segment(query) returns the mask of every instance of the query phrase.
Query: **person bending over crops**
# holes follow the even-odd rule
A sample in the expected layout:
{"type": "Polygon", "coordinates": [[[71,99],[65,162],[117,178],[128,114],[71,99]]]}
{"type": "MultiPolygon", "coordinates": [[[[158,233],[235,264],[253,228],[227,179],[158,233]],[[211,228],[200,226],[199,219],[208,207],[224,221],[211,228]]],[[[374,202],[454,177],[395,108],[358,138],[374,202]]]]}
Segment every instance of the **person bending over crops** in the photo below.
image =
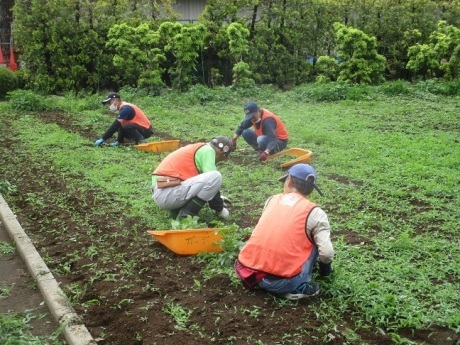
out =
{"type": "Polygon", "coordinates": [[[118,133],[117,140],[114,142],[110,143],[110,146],[117,146],[125,142],[125,138],[133,140],[137,144],[141,144],[146,142],[145,140],[153,135],[153,129],[150,121],[140,108],[133,104],[122,101],[119,94],[112,92],[101,102],[104,104],[108,104],[111,111],[118,111],[117,118],[102,136],[102,137],[95,142],[95,146],[100,146],[117,132],[118,133]]]}
{"type": "Polygon", "coordinates": [[[231,140],[235,149],[236,147],[236,141],[240,135],[245,141],[257,151],[259,152],[258,157],[260,161],[265,162],[269,156],[285,149],[288,143],[288,133],[284,124],[278,116],[265,109],[259,108],[255,102],[249,102],[244,106],[245,118],[237,128],[231,140]],[[255,129],[249,129],[252,125],[255,129]]]}
{"type": "Polygon", "coordinates": [[[318,263],[320,276],[328,276],[332,271],[332,262],[334,255],[332,244],[330,240],[330,226],[326,213],[319,207],[307,198],[315,188],[322,195],[316,183],[316,172],[309,164],[296,164],[289,169],[288,174],[278,180],[284,182],[283,193],[272,196],[267,200],[262,214],[250,237],[240,252],[234,266],[237,275],[248,289],[259,287],[281,297],[294,300],[318,294],[320,289],[319,285],[311,282],[314,265],[318,263]]]}
{"type": "Polygon", "coordinates": [[[161,210],[169,210],[172,217],[181,220],[190,216],[196,216],[207,202],[210,208],[220,217],[225,218],[230,215],[226,205],[230,201],[219,193],[222,183],[222,176],[216,167],[216,163],[227,159],[234,148],[230,139],[224,136],[217,136],[208,143],[197,143],[184,146],[166,156],[152,173],[152,197],[161,210]]]}

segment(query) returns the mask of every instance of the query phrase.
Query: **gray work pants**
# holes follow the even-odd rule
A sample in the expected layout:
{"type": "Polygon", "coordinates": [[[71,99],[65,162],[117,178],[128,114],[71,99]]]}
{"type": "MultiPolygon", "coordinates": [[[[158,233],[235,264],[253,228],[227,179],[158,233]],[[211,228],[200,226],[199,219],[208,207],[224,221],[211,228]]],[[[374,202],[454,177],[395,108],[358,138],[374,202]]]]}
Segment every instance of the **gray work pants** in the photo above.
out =
{"type": "Polygon", "coordinates": [[[205,201],[208,201],[212,199],[220,189],[222,182],[222,176],[220,172],[216,171],[209,172],[206,172],[190,178],[184,181],[179,185],[174,187],[158,189],[156,185],[152,187],[152,197],[161,210],[171,210],[181,208],[187,201],[196,196],[205,201]]]}

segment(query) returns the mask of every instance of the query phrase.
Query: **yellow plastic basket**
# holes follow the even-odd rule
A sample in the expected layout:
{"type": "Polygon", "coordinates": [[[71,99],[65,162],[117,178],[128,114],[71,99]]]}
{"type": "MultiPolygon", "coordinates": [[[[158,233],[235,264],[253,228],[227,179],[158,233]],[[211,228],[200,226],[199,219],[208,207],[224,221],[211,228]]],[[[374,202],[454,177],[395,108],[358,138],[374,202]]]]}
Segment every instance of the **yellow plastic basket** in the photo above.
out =
{"type": "Polygon", "coordinates": [[[136,145],[135,146],[136,148],[144,151],[148,151],[156,153],[166,152],[170,152],[176,150],[179,146],[179,144],[180,140],[170,140],[168,141],[154,142],[136,145]]]}
{"type": "Polygon", "coordinates": [[[192,255],[204,252],[221,252],[222,250],[219,244],[222,238],[222,234],[218,233],[221,228],[204,228],[200,229],[172,230],[152,230],[146,231],[158,241],[176,254],[185,255],[192,255]]]}
{"type": "Polygon", "coordinates": [[[293,165],[300,163],[309,163],[311,159],[311,151],[299,148],[291,148],[283,151],[281,151],[275,154],[268,157],[268,160],[270,160],[278,158],[282,156],[293,156],[298,157],[293,159],[279,165],[283,168],[294,166],[293,165]]]}

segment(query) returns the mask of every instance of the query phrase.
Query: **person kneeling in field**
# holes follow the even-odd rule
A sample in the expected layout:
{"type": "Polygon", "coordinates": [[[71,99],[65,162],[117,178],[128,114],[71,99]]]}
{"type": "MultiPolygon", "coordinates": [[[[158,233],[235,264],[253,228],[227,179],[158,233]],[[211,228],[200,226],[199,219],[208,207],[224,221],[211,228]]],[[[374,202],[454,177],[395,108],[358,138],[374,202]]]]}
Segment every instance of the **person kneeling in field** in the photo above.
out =
{"type": "Polygon", "coordinates": [[[100,139],[96,140],[95,146],[100,146],[117,132],[117,140],[109,144],[113,147],[124,143],[126,138],[134,140],[136,144],[142,144],[147,142],[145,140],[153,135],[153,128],[150,121],[140,108],[133,104],[122,101],[119,94],[112,92],[101,102],[104,104],[108,104],[111,111],[119,111],[116,119],[103,135],[100,139]]]}
{"type": "Polygon", "coordinates": [[[255,102],[249,102],[244,106],[245,118],[237,128],[232,138],[233,147],[236,148],[236,141],[240,135],[244,140],[258,152],[258,159],[262,162],[267,161],[269,155],[272,155],[285,149],[288,143],[288,133],[285,125],[278,116],[266,109],[260,108],[255,102]]]}
{"type": "Polygon", "coordinates": [[[279,179],[284,185],[283,193],[271,196],[267,201],[260,219],[249,239],[240,252],[234,266],[237,275],[248,289],[259,287],[281,297],[294,300],[318,294],[320,289],[319,285],[311,282],[314,266],[318,262],[320,275],[327,276],[332,272],[332,262],[334,255],[332,244],[330,240],[330,226],[326,213],[314,203],[307,198],[315,188],[322,195],[316,183],[316,172],[309,164],[298,164],[291,167],[286,175],[279,179]]]}
{"type": "Polygon", "coordinates": [[[196,216],[207,203],[220,217],[225,218],[230,215],[226,205],[230,201],[219,193],[222,183],[222,176],[216,167],[216,163],[226,159],[234,149],[230,139],[224,136],[217,136],[208,143],[195,143],[182,147],[166,156],[165,158],[152,173],[152,197],[160,209],[171,211],[171,215],[180,221],[188,216],[196,216]]]}

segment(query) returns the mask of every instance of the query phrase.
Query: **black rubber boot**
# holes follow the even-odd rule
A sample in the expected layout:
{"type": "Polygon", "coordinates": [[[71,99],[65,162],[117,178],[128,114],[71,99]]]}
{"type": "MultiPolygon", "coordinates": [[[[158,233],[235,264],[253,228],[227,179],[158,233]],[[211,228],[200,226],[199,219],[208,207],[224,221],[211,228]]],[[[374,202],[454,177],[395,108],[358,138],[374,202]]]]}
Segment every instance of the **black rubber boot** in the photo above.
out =
{"type": "Polygon", "coordinates": [[[195,196],[186,203],[181,209],[178,214],[176,219],[180,221],[188,216],[193,216],[191,217],[198,215],[199,211],[202,209],[206,202],[198,197],[195,196]]]}
{"type": "Polygon", "coordinates": [[[218,191],[216,195],[212,199],[208,201],[209,207],[217,212],[221,212],[224,207],[224,203],[222,198],[221,197],[220,191],[218,191]]]}

